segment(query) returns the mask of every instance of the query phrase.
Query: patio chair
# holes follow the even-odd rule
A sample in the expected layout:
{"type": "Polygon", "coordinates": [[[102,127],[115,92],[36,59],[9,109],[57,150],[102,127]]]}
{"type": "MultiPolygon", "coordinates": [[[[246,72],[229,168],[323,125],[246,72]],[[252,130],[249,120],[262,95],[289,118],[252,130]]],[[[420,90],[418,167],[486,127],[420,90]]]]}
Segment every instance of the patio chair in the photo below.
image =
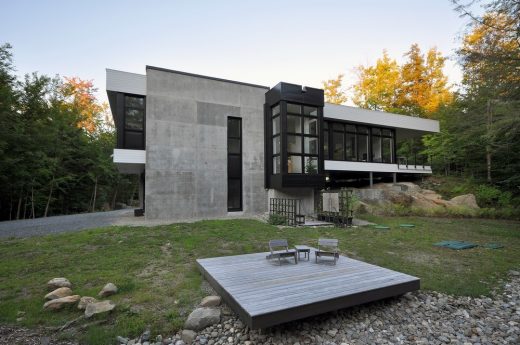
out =
{"type": "Polygon", "coordinates": [[[318,242],[318,249],[315,251],[316,263],[318,263],[318,258],[324,257],[333,257],[334,262],[334,266],[339,258],[338,244],[338,240],[336,239],[319,239],[318,242]]]}
{"type": "Polygon", "coordinates": [[[277,240],[269,240],[269,249],[271,254],[268,255],[267,258],[268,259],[278,258],[279,265],[281,265],[281,258],[290,257],[294,258],[295,264],[297,264],[297,253],[294,249],[289,249],[287,240],[283,239],[277,240]]]}

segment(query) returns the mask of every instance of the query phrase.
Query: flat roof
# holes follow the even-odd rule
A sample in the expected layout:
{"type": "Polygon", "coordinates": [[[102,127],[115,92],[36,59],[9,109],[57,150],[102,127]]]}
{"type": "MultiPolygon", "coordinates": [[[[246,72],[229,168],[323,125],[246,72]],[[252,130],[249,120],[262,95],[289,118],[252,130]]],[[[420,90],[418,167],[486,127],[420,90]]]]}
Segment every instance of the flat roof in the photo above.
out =
{"type": "Polygon", "coordinates": [[[323,258],[318,264],[314,260],[314,248],[311,248],[310,261],[301,260],[296,264],[288,258],[278,265],[278,260],[266,260],[267,253],[259,253],[202,259],[197,259],[197,264],[203,275],[226,302],[239,316],[246,325],[253,329],[263,328],[319,314],[390,297],[420,289],[420,279],[412,276],[346,257],[341,255],[335,265],[323,258]]]}
{"type": "Polygon", "coordinates": [[[365,124],[382,126],[405,129],[424,132],[436,133],[440,132],[439,121],[417,117],[390,113],[365,109],[349,106],[325,103],[324,110],[324,118],[340,120],[365,124]]]}
{"type": "Polygon", "coordinates": [[[106,68],[106,91],[122,92],[125,93],[141,95],[146,95],[146,75],[128,72],[112,69],[106,68]]]}
{"type": "Polygon", "coordinates": [[[183,75],[200,78],[217,81],[247,86],[261,88],[269,90],[270,89],[269,87],[255,84],[237,81],[226,79],[219,78],[203,75],[186,72],[158,67],[146,65],[146,70],[150,69],[159,71],[163,72],[172,73],[183,75]]]}

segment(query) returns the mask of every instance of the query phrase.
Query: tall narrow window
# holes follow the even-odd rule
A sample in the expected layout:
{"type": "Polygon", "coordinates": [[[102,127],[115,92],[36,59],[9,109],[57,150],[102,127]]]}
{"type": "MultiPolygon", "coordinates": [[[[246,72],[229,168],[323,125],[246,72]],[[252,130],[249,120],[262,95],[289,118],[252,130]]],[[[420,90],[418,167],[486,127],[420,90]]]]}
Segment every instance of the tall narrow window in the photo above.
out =
{"type": "Polygon", "coordinates": [[[273,161],[272,174],[279,174],[281,171],[281,165],[280,167],[281,159],[280,157],[281,151],[280,118],[281,118],[280,113],[280,105],[277,105],[271,108],[272,134],[272,153],[273,161]]]}
{"type": "Polygon", "coordinates": [[[124,102],[124,148],[129,149],[145,149],[144,136],[145,105],[145,97],[125,95],[124,102]]]}
{"type": "Polygon", "coordinates": [[[242,136],[241,127],[241,119],[229,117],[228,120],[228,136],[227,134],[228,142],[228,211],[242,211],[242,144],[241,140],[242,136]]]}

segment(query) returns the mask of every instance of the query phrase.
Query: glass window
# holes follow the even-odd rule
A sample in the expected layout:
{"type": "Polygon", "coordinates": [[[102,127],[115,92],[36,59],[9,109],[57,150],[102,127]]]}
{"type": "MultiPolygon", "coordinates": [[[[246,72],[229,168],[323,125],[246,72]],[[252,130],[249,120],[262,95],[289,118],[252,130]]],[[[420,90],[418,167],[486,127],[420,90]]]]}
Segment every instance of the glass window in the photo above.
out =
{"type": "Polygon", "coordinates": [[[372,162],[381,163],[382,161],[381,142],[381,137],[376,135],[372,136],[372,162]]]}
{"type": "Polygon", "coordinates": [[[323,135],[324,144],[323,142],[324,152],[324,159],[329,159],[329,133],[328,131],[324,131],[324,137],[323,135]]]}
{"type": "Polygon", "coordinates": [[[291,155],[293,156],[288,156],[288,173],[302,173],[302,157],[300,156],[291,155]]]}
{"type": "Polygon", "coordinates": [[[368,162],[368,136],[366,135],[362,135],[358,134],[357,137],[357,155],[358,161],[368,162]]]}
{"type": "Polygon", "coordinates": [[[228,153],[235,154],[240,154],[241,150],[240,144],[241,146],[241,141],[240,139],[228,138],[228,153]]]}
{"type": "Polygon", "coordinates": [[[228,210],[237,210],[241,209],[241,179],[228,179],[228,210]]]}
{"type": "Polygon", "coordinates": [[[144,109],[144,98],[142,97],[125,96],[125,107],[136,108],[140,109],[144,109]]]}
{"type": "Polygon", "coordinates": [[[125,127],[126,129],[137,130],[143,130],[144,118],[144,111],[141,109],[127,108],[125,111],[125,127]]]}
{"type": "Polygon", "coordinates": [[[318,154],[318,138],[314,137],[305,137],[304,140],[304,152],[307,154],[318,154]]]}
{"type": "Polygon", "coordinates": [[[273,135],[281,133],[280,132],[280,116],[278,116],[272,119],[272,129],[273,135]]]}
{"type": "Polygon", "coordinates": [[[368,128],[363,126],[359,126],[358,128],[357,126],[357,133],[360,134],[368,134],[368,128]]]}
{"type": "Polygon", "coordinates": [[[372,135],[380,136],[381,134],[381,129],[377,128],[372,128],[372,135]]]}
{"type": "Polygon", "coordinates": [[[325,130],[329,129],[329,123],[326,121],[323,122],[323,127],[325,130]]]}
{"type": "Polygon", "coordinates": [[[318,114],[318,109],[315,107],[305,106],[303,107],[304,115],[313,116],[317,116],[318,114]]]}
{"type": "Polygon", "coordinates": [[[228,121],[228,137],[240,138],[241,136],[241,122],[239,119],[229,118],[228,121]]]}
{"type": "Polygon", "coordinates": [[[389,138],[385,137],[381,140],[383,140],[382,145],[382,154],[383,162],[386,163],[393,163],[393,153],[392,155],[393,149],[393,138],[389,138]]]}
{"type": "Polygon", "coordinates": [[[344,131],[344,125],[340,123],[333,123],[333,129],[339,131],[344,131]]]}
{"type": "Polygon", "coordinates": [[[305,167],[305,173],[308,174],[317,174],[318,172],[318,161],[317,157],[304,157],[305,167]]]}
{"type": "Polygon", "coordinates": [[[301,133],[301,116],[295,116],[287,115],[287,132],[290,133],[301,133]]]}
{"type": "Polygon", "coordinates": [[[346,156],[346,160],[352,161],[356,161],[356,151],[355,147],[356,141],[356,136],[355,134],[347,133],[346,135],[345,150],[346,156]]]}
{"type": "Polygon", "coordinates": [[[304,134],[318,135],[318,123],[317,119],[311,118],[306,118],[305,116],[304,121],[304,134]]]}
{"type": "Polygon", "coordinates": [[[280,114],[280,107],[281,106],[277,105],[273,107],[272,110],[272,116],[276,116],[276,115],[280,114]]]}
{"type": "Polygon", "coordinates": [[[277,136],[273,138],[273,154],[279,154],[280,152],[280,136],[277,136]]]}
{"type": "Polygon", "coordinates": [[[346,125],[346,131],[353,133],[357,132],[356,131],[356,127],[353,125],[346,125]]]}
{"type": "Polygon", "coordinates": [[[273,157],[273,174],[279,174],[280,172],[280,156],[277,156],[273,157]]]}
{"type": "Polygon", "coordinates": [[[289,135],[287,135],[287,152],[294,153],[302,153],[302,143],[301,136],[289,135]]]}
{"type": "Polygon", "coordinates": [[[342,132],[333,132],[332,137],[333,160],[344,160],[344,133],[342,132]]]}
{"type": "Polygon", "coordinates": [[[383,129],[382,131],[382,135],[385,136],[391,137],[393,136],[393,132],[391,130],[387,129],[383,129]]]}
{"type": "Polygon", "coordinates": [[[301,114],[301,106],[296,104],[288,103],[287,104],[287,113],[300,114],[301,114]]]}

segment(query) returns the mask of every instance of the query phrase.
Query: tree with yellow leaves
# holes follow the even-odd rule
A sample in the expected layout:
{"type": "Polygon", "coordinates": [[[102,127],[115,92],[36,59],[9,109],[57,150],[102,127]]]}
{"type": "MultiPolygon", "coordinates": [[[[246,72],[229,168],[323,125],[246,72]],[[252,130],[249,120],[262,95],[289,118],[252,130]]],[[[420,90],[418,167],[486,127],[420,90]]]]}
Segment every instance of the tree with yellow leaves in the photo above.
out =
{"type": "Polygon", "coordinates": [[[374,66],[357,66],[358,81],[354,86],[354,95],[353,100],[356,105],[363,108],[391,112],[395,112],[398,106],[398,92],[401,84],[399,67],[397,63],[394,59],[390,59],[385,49],[382,58],[379,58],[374,66]]]}
{"type": "Polygon", "coordinates": [[[331,79],[322,82],[324,91],[325,101],[329,103],[337,104],[341,104],[346,102],[347,98],[344,91],[342,89],[342,80],[344,76],[343,74],[339,74],[336,79],[331,79]]]}

